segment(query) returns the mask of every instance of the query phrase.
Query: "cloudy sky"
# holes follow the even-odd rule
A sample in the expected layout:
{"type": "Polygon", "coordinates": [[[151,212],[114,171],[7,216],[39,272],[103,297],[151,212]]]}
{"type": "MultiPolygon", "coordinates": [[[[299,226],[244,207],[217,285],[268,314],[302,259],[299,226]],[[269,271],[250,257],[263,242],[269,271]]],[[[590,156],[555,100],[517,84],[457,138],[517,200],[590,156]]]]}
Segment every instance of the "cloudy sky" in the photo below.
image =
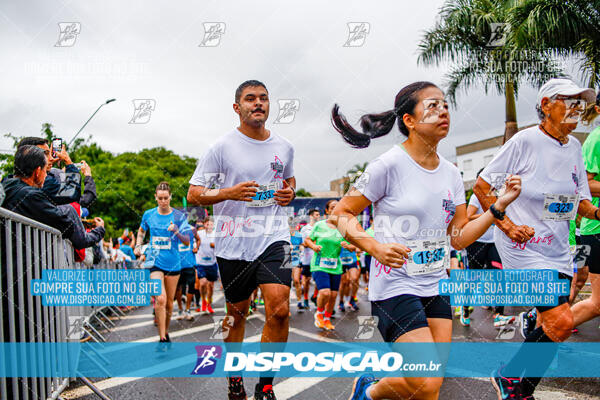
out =
{"type": "MultiPolygon", "coordinates": [[[[445,69],[417,66],[417,46],[424,30],[433,27],[442,1],[300,1],[131,1],[105,0],[101,2],[45,1],[24,2],[12,0],[0,3],[0,51],[3,56],[0,65],[0,134],[10,132],[16,136],[37,135],[43,122],[53,123],[56,134],[68,142],[100,103],[110,98],[118,99],[101,110],[81,134],[89,135],[104,148],[113,152],[133,151],[148,147],[163,146],[180,154],[199,157],[216,138],[237,126],[238,120],[232,109],[235,88],[246,79],[259,79],[267,85],[271,100],[271,114],[267,127],[290,140],[296,148],[295,168],[298,186],[313,190],[329,190],[329,181],[343,175],[353,164],[370,160],[400,140],[399,131],[375,141],[367,150],[351,150],[331,127],[328,114],[336,101],[350,120],[355,122],[362,113],[384,111],[392,108],[395,95],[402,86],[417,80],[429,80],[442,86],[445,69]],[[278,114],[278,100],[297,99],[300,106],[291,123],[273,124],[278,114]],[[134,114],[134,99],[150,99],[156,104],[146,123],[130,123],[134,114]],[[356,40],[347,47],[350,22],[366,22],[369,30],[362,45],[356,40]],[[219,22],[224,31],[220,38],[202,44],[205,34],[205,23],[219,22]],[[65,38],[59,43],[59,23],[77,22],[75,40],[65,38]]],[[[449,136],[440,146],[441,155],[454,160],[455,146],[502,134],[504,127],[504,98],[475,88],[459,97],[458,108],[451,110],[452,122],[449,136]]],[[[523,87],[517,109],[519,125],[535,122],[534,104],[536,89],[523,87]]],[[[0,150],[10,149],[10,140],[0,137],[0,150]]]]}

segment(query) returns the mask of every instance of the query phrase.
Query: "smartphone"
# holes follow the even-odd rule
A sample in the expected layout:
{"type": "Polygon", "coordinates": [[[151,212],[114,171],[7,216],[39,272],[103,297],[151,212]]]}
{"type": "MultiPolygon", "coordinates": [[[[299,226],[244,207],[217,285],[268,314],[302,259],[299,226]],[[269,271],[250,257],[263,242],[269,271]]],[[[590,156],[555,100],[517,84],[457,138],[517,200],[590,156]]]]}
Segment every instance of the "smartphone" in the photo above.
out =
{"type": "Polygon", "coordinates": [[[63,143],[61,138],[54,138],[52,141],[52,149],[53,155],[62,151],[62,145],[63,143]]]}

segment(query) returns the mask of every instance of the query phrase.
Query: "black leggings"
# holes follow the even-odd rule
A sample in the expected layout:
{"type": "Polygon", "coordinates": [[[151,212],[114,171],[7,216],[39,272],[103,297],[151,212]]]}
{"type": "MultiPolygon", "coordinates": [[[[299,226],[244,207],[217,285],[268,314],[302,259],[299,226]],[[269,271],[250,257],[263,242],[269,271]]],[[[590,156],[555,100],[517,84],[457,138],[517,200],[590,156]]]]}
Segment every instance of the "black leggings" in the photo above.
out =
{"type": "MultiPolygon", "coordinates": [[[[476,241],[466,248],[467,252],[468,269],[502,269],[502,263],[498,252],[494,243],[488,243],[476,241]]],[[[504,306],[495,306],[494,311],[504,316],[504,306]]]]}

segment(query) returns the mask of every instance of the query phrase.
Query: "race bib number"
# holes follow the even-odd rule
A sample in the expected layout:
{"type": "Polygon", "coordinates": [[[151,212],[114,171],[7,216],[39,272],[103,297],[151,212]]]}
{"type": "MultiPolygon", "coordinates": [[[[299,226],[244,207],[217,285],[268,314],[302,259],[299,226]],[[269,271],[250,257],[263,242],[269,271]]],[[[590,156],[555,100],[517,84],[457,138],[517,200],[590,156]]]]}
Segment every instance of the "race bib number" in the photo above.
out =
{"type": "Polygon", "coordinates": [[[344,265],[352,264],[354,260],[353,261],[353,257],[349,256],[345,256],[347,257],[341,257],[341,263],[344,265]]]}
{"type": "Polygon", "coordinates": [[[190,245],[185,246],[184,244],[180,243],[178,246],[179,251],[181,252],[185,252],[190,250],[190,245]]]}
{"type": "Polygon", "coordinates": [[[321,268],[328,269],[336,269],[338,264],[338,258],[321,258],[319,263],[319,267],[321,268]]]}
{"type": "Polygon", "coordinates": [[[566,195],[556,194],[545,194],[543,214],[542,215],[542,220],[561,221],[566,221],[575,219],[579,202],[579,194],[570,194],[566,195]]]}
{"type": "Polygon", "coordinates": [[[162,250],[170,250],[171,248],[171,241],[169,237],[158,237],[156,236],[152,238],[152,247],[153,249],[162,250]]]}
{"type": "Polygon", "coordinates": [[[277,182],[273,182],[266,185],[259,185],[257,192],[250,203],[247,204],[248,207],[264,207],[271,206],[276,204],[274,197],[274,192],[278,189],[277,182]]]}
{"type": "Polygon", "coordinates": [[[404,266],[409,276],[423,275],[437,272],[448,267],[449,261],[449,246],[446,238],[408,241],[407,246],[412,250],[409,254],[409,258],[404,266]]]}

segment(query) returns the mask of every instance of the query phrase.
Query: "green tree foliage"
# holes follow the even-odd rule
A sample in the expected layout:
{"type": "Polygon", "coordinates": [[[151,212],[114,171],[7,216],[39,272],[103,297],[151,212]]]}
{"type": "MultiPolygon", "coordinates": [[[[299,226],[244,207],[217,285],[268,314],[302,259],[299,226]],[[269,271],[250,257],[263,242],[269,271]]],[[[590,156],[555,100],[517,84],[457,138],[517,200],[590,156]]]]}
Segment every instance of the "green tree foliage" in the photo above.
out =
{"type": "Polygon", "coordinates": [[[136,230],[139,226],[144,211],[157,206],[154,196],[156,186],[162,181],[166,181],[170,184],[172,191],[172,199],[171,206],[176,207],[182,207],[182,200],[187,194],[189,186],[188,182],[194,171],[197,160],[186,156],[182,157],[162,147],[144,149],[137,153],[127,152],[116,155],[102,149],[95,142],[82,146],[72,153],[71,157],[75,163],[83,159],[92,167],[92,175],[96,183],[98,198],[91,208],[92,215],[102,217],[111,226],[107,230],[108,236],[120,235],[121,229],[126,228],[136,230]]]}
{"type": "Polygon", "coordinates": [[[312,194],[303,188],[299,188],[298,190],[297,188],[296,195],[298,197],[312,197],[312,194]]]}
{"type": "MultiPolygon", "coordinates": [[[[186,156],[180,156],[162,147],[144,149],[138,152],[127,152],[120,154],[114,154],[103,149],[88,136],[87,139],[79,138],[67,149],[73,162],[84,160],[91,166],[93,177],[97,187],[97,200],[90,208],[91,217],[99,216],[105,220],[107,237],[119,237],[125,227],[134,230],[138,229],[144,210],[156,207],[154,195],[156,186],[162,181],[166,181],[172,186],[172,207],[182,207],[182,200],[187,194],[189,186],[188,182],[194,171],[197,160],[186,156]]],[[[0,175],[5,176],[12,173],[15,154],[0,154],[0,175]]],[[[54,136],[51,123],[43,123],[40,136],[48,139],[50,144],[54,136]]],[[[8,133],[4,136],[12,139],[14,151],[21,138],[8,133]]]]}

